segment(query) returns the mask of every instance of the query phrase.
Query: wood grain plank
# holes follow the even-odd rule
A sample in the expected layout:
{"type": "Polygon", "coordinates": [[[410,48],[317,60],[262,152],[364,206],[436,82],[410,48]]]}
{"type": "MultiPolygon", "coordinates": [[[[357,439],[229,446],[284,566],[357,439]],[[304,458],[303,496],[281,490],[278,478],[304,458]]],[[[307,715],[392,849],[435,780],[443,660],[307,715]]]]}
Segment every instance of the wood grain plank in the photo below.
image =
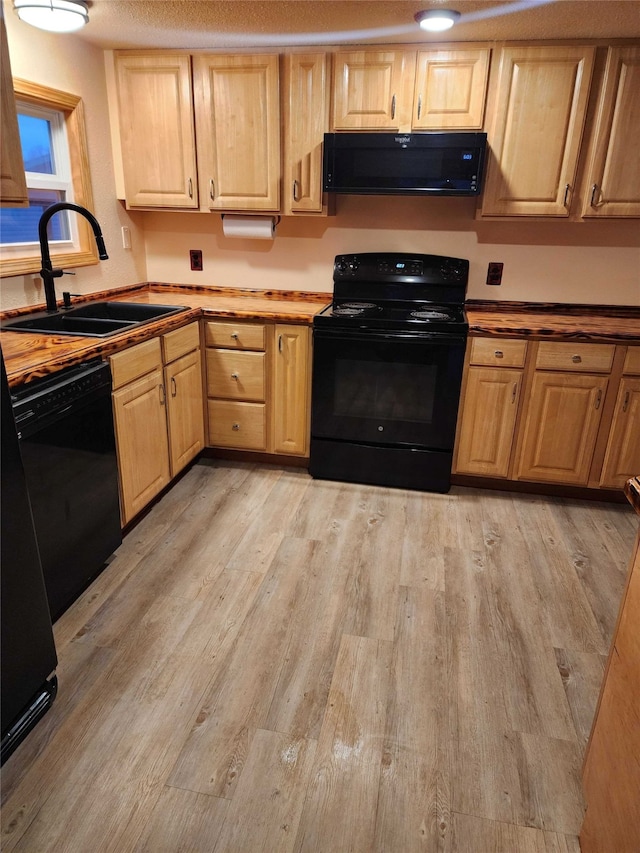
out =
{"type": "Polygon", "coordinates": [[[234,549],[226,564],[226,569],[266,572],[284,537],[292,516],[296,511],[311,481],[306,472],[290,469],[282,473],[269,496],[260,509],[252,513],[253,519],[234,549]]]}
{"type": "Polygon", "coordinates": [[[446,853],[460,853],[464,851],[475,851],[485,853],[545,853],[581,853],[577,836],[560,834],[476,817],[464,814],[454,813],[452,817],[452,832],[446,848],[446,853]]]}
{"type": "Polygon", "coordinates": [[[571,713],[577,735],[584,749],[589,738],[605,668],[606,656],[594,653],[563,649],[555,649],[556,660],[571,713]]]}
{"type": "MultiPolygon", "coordinates": [[[[314,741],[293,738],[283,734],[258,729],[252,740],[245,769],[227,813],[221,833],[215,846],[214,853],[270,853],[288,853],[292,851],[303,806],[306,787],[312,767],[316,746],[314,741]]],[[[207,849],[212,849],[210,841],[207,849]]]]}
{"type": "Polygon", "coordinates": [[[386,641],[344,635],[339,653],[313,769],[294,850],[298,853],[311,851],[348,850],[352,853],[370,853],[375,831],[375,816],[386,722],[386,704],[389,688],[392,644],[386,641]]]}
{"type": "Polygon", "coordinates": [[[201,701],[200,711],[168,780],[170,785],[217,796],[232,797],[245,764],[249,748],[256,729],[263,726],[277,682],[287,644],[290,616],[305,597],[306,582],[305,571],[318,544],[309,540],[285,539],[243,622],[236,641],[219,665],[217,672],[201,701]]]}
{"type": "Polygon", "coordinates": [[[449,740],[447,734],[446,699],[442,686],[446,678],[444,656],[444,594],[423,588],[402,588],[397,614],[396,629],[387,712],[387,720],[373,850],[383,853],[392,850],[401,850],[405,853],[442,849],[449,827],[449,740]]]}
{"type": "Polygon", "coordinates": [[[212,849],[221,830],[229,805],[227,800],[165,786],[160,795],[146,825],[144,832],[134,849],[136,853],[198,853],[212,849]]]}

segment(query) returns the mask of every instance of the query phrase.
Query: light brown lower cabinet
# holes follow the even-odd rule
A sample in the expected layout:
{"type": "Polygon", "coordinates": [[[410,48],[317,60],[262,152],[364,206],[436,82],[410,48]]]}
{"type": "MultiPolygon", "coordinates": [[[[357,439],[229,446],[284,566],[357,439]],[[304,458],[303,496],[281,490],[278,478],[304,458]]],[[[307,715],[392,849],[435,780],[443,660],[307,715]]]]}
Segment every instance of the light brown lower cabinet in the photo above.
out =
{"type": "Polygon", "coordinates": [[[148,341],[111,356],[113,384],[113,407],[120,481],[122,523],[127,525],[204,446],[204,421],[198,322],[187,326],[148,341]]]}
{"type": "Polygon", "coordinates": [[[638,630],[640,615],[640,538],[639,534],[631,562],[627,588],[623,596],[608,662],[583,767],[583,785],[587,809],[580,834],[581,853],[629,853],[640,850],[640,634],[638,630]]]}
{"type": "Polygon", "coordinates": [[[608,380],[603,376],[567,373],[535,373],[525,416],[522,448],[517,469],[517,479],[580,485],[587,485],[601,417],[603,402],[608,380]]]}
{"type": "Polygon", "coordinates": [[[536,341],[472,337],[469,342],[454,461],[454,474],[594,488],[620,489],[640,468],[640,347],[585,343],[536,341]]]}
{"type": "Polygon", "coordinates": [[[208,440],[209,446],[302,456],[309,455],[310,357],[311,335],[309,326],[290,324],[272,324],[215,320],[205,321],[208,440]]]}

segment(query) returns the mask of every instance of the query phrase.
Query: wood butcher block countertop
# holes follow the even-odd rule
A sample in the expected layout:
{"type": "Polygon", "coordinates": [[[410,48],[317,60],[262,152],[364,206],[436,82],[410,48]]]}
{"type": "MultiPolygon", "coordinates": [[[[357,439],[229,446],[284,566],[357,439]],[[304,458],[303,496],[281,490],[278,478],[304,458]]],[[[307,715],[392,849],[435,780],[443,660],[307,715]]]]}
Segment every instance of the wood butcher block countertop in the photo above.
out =
{"type": "MultiPolygon", "coordinates": [[[[62,368],[97,357],[103,357],[155,336],[173,330],[203,316],[311,324],[315,314],[331,301],[331,294],[299,291],[272,291],[147,283],[87,295],[74,300],[74,305],[90,301],[109,300],[186,306],[185,311],[106,338],[47,335],[0,331],[0,341],[11,386],[49,374],[62,368]]],[[[469,301],[466,306],[471,335],[493,335],[497,337],[529,337],[533,339],[570,340],[640,344],[640,308],[626,307],[478,301],[469,301]]],[[[25,315],[45,307],[37,306],[3,313],[3,319],[25,315]]]]}
{"type": "MultiPolygon", "coordinates": [[[[324,293],[265,291],[209,287],[198,288],[183,286],[150,283],[100,292],[74,300],[74,305],[90,301],[115,300],[148,304],[186,305],[186,310],[166,318],[162,318],[109,337],[103,338],[1,331],[0,340],[10,386],[14,386],[96,357],[104,357],[153,337],[173,330],[204,316],[276,321],[288,323],[311,324],[314,315],[330,302],[332,295],[324,293]]],[[[3,319],[27,315],[37,310],[44,310],[44,306],[36,306],[3,313],[3,319]]]]}
{"type": "Polygon", "coordinates": [[[469,301],[466,306],[470,335],[505,337],[524,337],[540,340],[578,340],[594,342],[627,343],[640,343],[640,307],[575,305],[564,304],[469,301]]]}

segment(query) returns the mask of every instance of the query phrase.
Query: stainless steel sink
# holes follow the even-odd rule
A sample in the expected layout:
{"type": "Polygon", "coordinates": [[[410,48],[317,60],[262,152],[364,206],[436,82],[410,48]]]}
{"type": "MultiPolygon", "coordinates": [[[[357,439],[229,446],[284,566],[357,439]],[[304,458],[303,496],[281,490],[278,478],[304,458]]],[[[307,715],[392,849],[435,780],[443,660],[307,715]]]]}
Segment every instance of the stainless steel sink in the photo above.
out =
{"type": "Polygon", "coordinates": [[[20,319],[5,322],[0,326],[4,330],[46,334],[106,337],[152,321],[187,309],[183,306],[156,305],[110,301],[87,303],[87,304],[54,313],[39,312],[20,319]]]}

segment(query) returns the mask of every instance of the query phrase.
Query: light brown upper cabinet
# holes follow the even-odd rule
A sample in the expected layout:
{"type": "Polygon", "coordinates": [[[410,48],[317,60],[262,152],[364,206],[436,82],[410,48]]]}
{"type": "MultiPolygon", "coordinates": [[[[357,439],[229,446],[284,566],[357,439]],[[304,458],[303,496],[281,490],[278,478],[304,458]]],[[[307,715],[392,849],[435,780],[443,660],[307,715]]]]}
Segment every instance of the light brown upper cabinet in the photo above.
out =
{"type": "Polygon", "coordinates": [[[0,16],[0,32],[2,61],[0,65],[0,96],[2,132],[0,136],[0,200],[3,206],[28,206],[28,196],[15,104],[12,78],[4,18],[0,16]]]}
{"type": "Polygon", "coordinates": [[[477,47],[462,49],[439,49],[419,51],[385,51],[367,50],[336,53],[334,59],[334,95],[333,130],[382,130],[395,131],[450,129],[481,129],[483,122],[490,49],[477,47]]]}
{"type": "Polygon", "coordinates": [[[193,56],[194,89],[201,209],[230,210],[277,211],[279,207],[280,157],[279,57],[271,54],[249,55],[212,54],[193,56]]]}
{"type": "Polygon", "coordinates": [[[323,53],[291,54],[284,57],[284,119],[285,123],[284,140],[283,214],[319,214],[323,212],[322,175],[322,147],[324,133],[329,129],[329,97],[327,73],[327,55],[323,53]]]}
{"type": "Polygon", "coordinates": [[[484,112],[489,65],[490,50],[485,48],[418,51],[417,58],[412,124],[413,130],[458,129],[479,129],[483,127],[484,112]]]}
{"type": "Polygon", "coordinates": [[[606,66],[594,125],[592,142],[584,180],[582,217],[640,217],[640,158],[638,154],[638,141],[640,137],[640,47],[636,46],[609,48],[606,66]]]}
{"type": "Polygon", "coordinates": [[[119,53],[115,56],[119,106],[119,117],[126,202],[128,207],[197,209],[198,205],[197,180],[190,56],[183,54],[137,54],[119,53]]]}
{"type": "Polygon", "coordinates": [[[492,152],[485,185],[482,208],[482,216],[567,216],[574,192],[577,162],[583,131],[595,52],[595,47],[567,46],[544,47],[505,47],[498,56],[498,72],[489,141],[492,152]]]}
{"type": "Polygon", "coordinates": [[[333,130],[397,130],[410,125],[411,107],[416,53],[399,50],[362,50],[349,52],[336,52],[334,59],[334,85],[333,130]]]}

